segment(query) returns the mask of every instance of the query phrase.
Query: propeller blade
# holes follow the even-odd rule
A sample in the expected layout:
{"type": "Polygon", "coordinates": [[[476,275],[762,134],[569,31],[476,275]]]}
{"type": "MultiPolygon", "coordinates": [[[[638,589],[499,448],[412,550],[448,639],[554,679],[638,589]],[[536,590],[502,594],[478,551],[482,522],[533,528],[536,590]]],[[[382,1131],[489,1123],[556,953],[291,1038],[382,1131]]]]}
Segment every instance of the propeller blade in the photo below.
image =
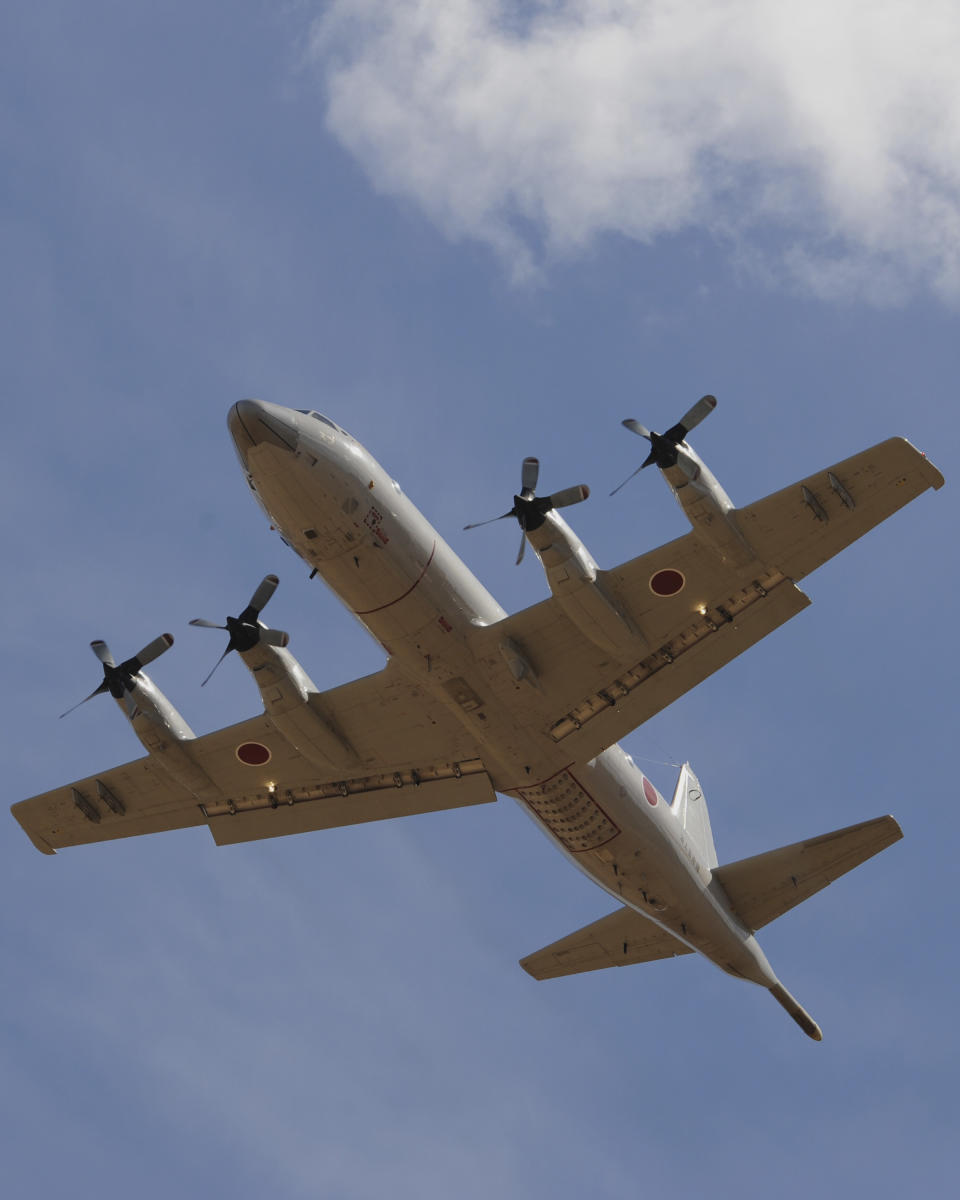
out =
{"type": "Polygon", "coordinates": [[[536,457],[528,456],[522,460],[521,475],[521,493],[514,496],[514,505],[509,511],[498,517],[464,526],[468,530],[511,517],[516,518],[521,528],[521,541],[515,565],[522,563],[525,554],[528,529],[532,531],[539,529],[552,509],[565,507],[585,500],[589,495],[588,485],[579,485],[561,490],[547,497],[537,498],[535,490],[539,477],[540,462],[536,457]]]}
{"type": "Polygon", "coordinates": [[[463,527],[465,531],[477,528],[515,515],[512,510],[495,518],[488,519],[484,521],[469,524],[463,527]]]}
{"type": "Polygon", "coordinates": [[[98,661],[102,662],[104,667],[116,667],[116,662],[112,653],[110,655],[110,649],[106,642],[102,641],[99,636],[96,641],[90,643],[90,649],[96,654],[98,661]]]}
{"type": "Polygon", "coordinates": [[[275,574],[268,574],[261,582],[251,598],[248,608],[257,614],[263,609],[273,595],[278,586],[279,580],[275,574]]]}
{"type": "Polygon", "coordinates": [[[525,554],[526,544],[526,531],[522,524],[521,527],[522,531],[521,535],[521,539],[519,551],[516,559],[515,564],[519,566],[523,560],[525,554]]]}
{"type": "Polygon", "coordinates": [[[588,498],[590,493],[588,486],[584,484],[564,489],[553,494],[548,498],[550,505],[554,508],[562,508],[578,503],[588,498]]]}
{"type": "Polygon", "coordinates": [[[145,666],[167,651],[174,642],[173,636],[168,633],[164,633],[144,647],[138,654],[121,665],[135,674],[145,666]]]}
{"type": "Polygon", "coordinates": [[[225,657],[232,651],[246,653],[259,644],[274,647],[286,647],[289,643],[289,634],[282,630],[270,629],[260,623],[259,612],[268,602],[277,588],[279,580],[275,574],[267,574],[254,591],[247,607],[237,616],[227,616],[225,625],[199,618],[194,619],[189,622],[194,627],[222,630],[229,633],[227,646],[201,685],[205,686],[225,657]]]}
{"type": "Polygon", "coordinates": [[[522,463],[521,472],[521,479],[522,491],[531,493],[535,492],[539,476],[539,460],[535,457],[525,457],[522,463]]]}
{"type": "Polygon", "coordinates": [[[100,686],[79,702],[61,714],[59,719],[62,719],[74,711],[82,705],[94,697],[107,691],[108,686],[105,680],[100,686]]]}
{"type": "Polygon", "coordinates": [[[91,648],[98,659],[104,667],[115,667],[115,661],[107,645],[103,640],[98,639],[90,643],[91,648]]]}
{"type": "Polygon", "coordinates": [[[651,432],[643,425],[634,419],[630,418],[622,421],[623,426],[634,433],[651,441],[651,432]]]}
{"type": "Polygon", "coordinates": [[[202,681],[201,686],[205,686],[215,672],[216,670],[233,648],[231,644],[229,644],[204,680],[202,681]]]}
{"type": "Polygon", "coordinates": [[[665,440],[676,445],[683,441],[690,430],[699,424],[716,406],[716,399],[710,395],[706,395],[699,400],[679,421],[662,435],[665,440]]]}
{"type": "Polygon", "coordinates": [[[678,424],[684,427],[687,434],[699,424],[715,409],[717,402],[715,397],[709,394],[704,396],[691,407],[678,424]]]}
{"type": "Polygon", "coordinates": [[[641,466],[637,468],[620,484],[610,493],[611,497],[616,494],[642,470],[647,464],[645,461],[641,466]]]}

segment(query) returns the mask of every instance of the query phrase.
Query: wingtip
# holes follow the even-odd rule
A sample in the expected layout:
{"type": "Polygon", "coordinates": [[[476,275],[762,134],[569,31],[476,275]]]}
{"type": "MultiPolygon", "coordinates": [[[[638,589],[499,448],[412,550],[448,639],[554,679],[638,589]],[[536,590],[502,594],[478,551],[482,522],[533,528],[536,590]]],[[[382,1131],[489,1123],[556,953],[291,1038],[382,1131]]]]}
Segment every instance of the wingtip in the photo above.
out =
{"type": "Polygon", "coordinates": [[[55,856],[58,851],[38,833],[27,825],[21,818],[20,811],[26,802],[21,801],[11,805],[11,813],[20,825],[35,848],[46,856],[55,856]]]}

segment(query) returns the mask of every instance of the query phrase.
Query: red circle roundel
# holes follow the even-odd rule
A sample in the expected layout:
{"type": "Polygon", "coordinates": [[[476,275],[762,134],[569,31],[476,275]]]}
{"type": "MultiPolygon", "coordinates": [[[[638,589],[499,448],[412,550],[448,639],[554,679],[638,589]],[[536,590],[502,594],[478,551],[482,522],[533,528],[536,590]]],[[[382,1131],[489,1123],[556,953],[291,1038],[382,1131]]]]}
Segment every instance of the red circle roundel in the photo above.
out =
{"type": "Polygon", "coordinates": [[[651,806],[656,806],[658,802],[658,793],[650,781],[643,775],[642,785],[645,797],[651,806]]]}
{"type": "Polygon", "coordinates": [[[247,742],[238,746],[235,751],[237,759],[243,764],[251,766],[262,766],[269,762],[272,756],[268,747],[260,743],[254,742],[247,742]]]}
{"type": "Polygon", "coordinates": [[[685,585],[685,577],[681,571],[669,567],[658,571],[652,575],[649,581],[649,588],[654,595],[665,597],[673,596],[679,593],[685,585]]]}

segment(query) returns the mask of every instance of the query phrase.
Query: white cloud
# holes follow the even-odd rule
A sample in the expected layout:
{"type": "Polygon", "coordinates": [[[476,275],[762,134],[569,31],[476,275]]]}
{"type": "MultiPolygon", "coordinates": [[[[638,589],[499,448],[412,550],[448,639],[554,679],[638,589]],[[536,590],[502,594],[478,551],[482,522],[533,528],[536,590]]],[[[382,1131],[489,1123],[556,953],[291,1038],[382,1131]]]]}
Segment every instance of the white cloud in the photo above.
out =
{"type": "Polygon", "coordinates": [[[730,243],[742,261],[758,261],[779,279],[826,296],[864,295],[881,302],[927,287],[949,300],[960,298],[960,79],[952,59],[960,40],[960,8],[951,0],[930,0],[918,7],[901,0],[809,0],[803,5],[781,5],[765,0],[546,0],[521,9],[492,0],[334,0],[312,28],[308,57],[323,70],[328,91],[328,126],[383,191],[412,199],[452,238],[475,238],[492,246],[520,278],[549,261],[578,253],[603,233],[615,232],[643,242],[674,233],[703,230],[730,243]]]}

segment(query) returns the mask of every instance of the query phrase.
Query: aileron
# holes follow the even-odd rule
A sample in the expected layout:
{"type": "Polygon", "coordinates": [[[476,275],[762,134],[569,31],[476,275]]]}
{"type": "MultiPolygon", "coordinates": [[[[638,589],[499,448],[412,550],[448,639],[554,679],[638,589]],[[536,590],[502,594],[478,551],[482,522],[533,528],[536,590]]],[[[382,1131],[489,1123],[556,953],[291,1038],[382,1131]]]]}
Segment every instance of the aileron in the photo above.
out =
{"type": "Polygon", "coordinates": [[[776,566],[797,581],[832,557],[929,488],[938,489],[944,484],[941,473],[904,438],[892,438],[746,507],[734,511],[743,535],[759,559],[776,566]]]}

